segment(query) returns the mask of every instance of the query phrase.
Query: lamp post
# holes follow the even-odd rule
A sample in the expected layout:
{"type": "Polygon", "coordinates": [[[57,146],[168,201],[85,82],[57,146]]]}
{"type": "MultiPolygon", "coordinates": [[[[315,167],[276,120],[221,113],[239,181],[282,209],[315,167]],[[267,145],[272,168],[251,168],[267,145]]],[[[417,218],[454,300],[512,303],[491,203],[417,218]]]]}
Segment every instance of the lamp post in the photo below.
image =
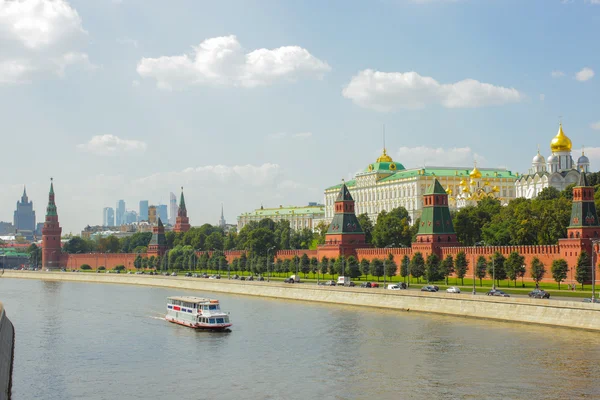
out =
{"type": "MultiPolygon", "coordinates": [[[[596,247],[597,249],[598,244],[600,244],[600,240],[596,239],[595,239],[593,240],[592,241],[592,255],[591,259],[592,263],[592,302],[596,303],[595,288],[595,272],[596,266],[594,260],[594,255],[597,254],[596,247]]],[[[596,260],[597,262],[597,258],[596,256],[596,260]]]]}
{"type": "Polygon", "coordinates": [[[273,246],[267,249],[267,256],[266,260],[267,266],[267,282],[270,282],[271,273],[270,269],[270,265],[269,252],[274,249],[275,249],[275,246],[273,246]]]}

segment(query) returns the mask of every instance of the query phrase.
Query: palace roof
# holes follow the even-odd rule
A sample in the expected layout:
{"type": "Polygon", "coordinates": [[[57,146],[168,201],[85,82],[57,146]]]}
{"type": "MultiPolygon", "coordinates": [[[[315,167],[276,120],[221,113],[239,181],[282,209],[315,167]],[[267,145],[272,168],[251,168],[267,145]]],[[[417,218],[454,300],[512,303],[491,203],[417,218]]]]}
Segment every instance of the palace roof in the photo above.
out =
{"type": "MultiPolygon", "coordinates": [[[[243,213],[239,217],[250,216],[273,217],[278,216],[300,215],[325,214],[325,208],[322,204],[318,206],[307,206],[301,207],[293,206],[274,208],[263,208],[257,209],[251,212],[243,213]]],[[[338,185],[338,188],[342,185],[338,185]]]]}

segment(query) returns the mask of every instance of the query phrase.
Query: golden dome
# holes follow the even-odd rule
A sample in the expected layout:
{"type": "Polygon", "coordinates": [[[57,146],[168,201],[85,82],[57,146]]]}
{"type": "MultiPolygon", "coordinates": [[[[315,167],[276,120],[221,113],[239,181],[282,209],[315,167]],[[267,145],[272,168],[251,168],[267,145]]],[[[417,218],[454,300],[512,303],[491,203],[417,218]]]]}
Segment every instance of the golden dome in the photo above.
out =
{"type": "Polygon", "coordinates": [[[384,146],[382,155],[377,159],[377,162],[393,162],[393,161],[391,157],[387,155],[385,147],[384,146]]]}
{"type": "Polygon", "coordinates": [[[448,195],[452,195],[452,188],[449,187],[445,190],[448,195]]]}
{"type": "Polygon", "coordinates": [[[464,180],[466,179],[462,179],[459,184],[459,185],[463,187],[467,185],[466,181],[464,180]]]}
{"type": "Polygon", "coordinates": [[[473,179],[477,179],[481,178],[482,174],[481,173],[476,166],[475,166],[473,170],[470,172],[469,176],[473,179]]]}
{"type": "Polygon", "coordinates": [[[490,182],[486,180],[484,183],[484,186],[489,186],[490,184],[490,182]]]}
{"type": "Polygon", "coordinates": [[[500,190],[498,186],[493,186],[492,191],[496,193],[498,193],[500,190]]]}
{"type": "Polygon", "coordinates": [[[469,193],[470,192],[470,188],[467,186],[468,187],[465,187],[461,190],[465,193],[469,193]]]}
{"type": "Polygon", "coordinates": [[[470,182],[470,183],[472,186],[476,185],[476,181],[472,179],[470,182]]]}
{"type": "Polygon", "coordinates": [[[556,136],[552,140],[550,145],[552,152],[568,151],[570,152],[572,147],[572,143],[570,139],[564,134],[562,127],[562,122],[559,126],[559,130],[556,136]]]}

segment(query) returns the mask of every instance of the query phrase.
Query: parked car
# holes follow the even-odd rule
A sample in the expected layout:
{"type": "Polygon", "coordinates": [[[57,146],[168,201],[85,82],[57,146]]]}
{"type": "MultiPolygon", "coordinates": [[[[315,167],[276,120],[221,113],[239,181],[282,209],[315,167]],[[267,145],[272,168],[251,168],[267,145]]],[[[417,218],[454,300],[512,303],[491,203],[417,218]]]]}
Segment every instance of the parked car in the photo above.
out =
{"type": "Polygon", "coordinates": [[[246,280],[251,281],[255,280],[253,279],[255,278],[251,275],[252,276],[248,276],[246,280]]]}
{"type": "Polygon", "coordinates": [[[460,288],[453,286],[452,286],[446,289],[448,290],[445,290],[449,293],[461,293],[460,288]]]}
{"type": "Polygon", "coordinates": [[[436,286],[432,285],[428,285],[421,288],[421,291],[430,292],[437,292],[439,289],[440,288],[436,289],[436,286]]]}
{"type": "MultiPolygon", "coordinates": [[[[175,272],[173,272],[169,275],[172,276],[177,276],[177,273],[175,272]]],[[[118,271],[117,272],[118,274],[118,271]]]]}
{"type": "Polygon", "coordinates": [[[362,283],[361,283],[360,287],[365,288],[370,288],[372,287],[370,282],[364,282],[362,283]]]}
{"type": "Polygon", "coordinates": [[[241,277],[237,274],[234,274],[232,277],[232,279],[239,280],[240,278],[241,277]]]}
{"type": "Polygon", "coordinates": [[[327,286],[336,286],[336,282],[332,280],[328,280],[330,281],[326,281],[324,285],[327,286]]]}
{"type": "Polygon", "coordinates": [[[185,272],[185,277],[190,277],[193,275],[189,272],[187,272],[186,274],[185,272]]]}
{"type": "Polygon", "coordinates": [[[246,279],[246,277],[242,276],[240,278],[241,281],[245,281],[246,279]]]}
{"type": "Polygon", "coordinates": [[[203,278],[209,278],[209,275],[206,273],[202,273],[201,276],[203,278]]]}
{"type": "Polygon", "coordinates": [[[586,298],[585,299],[584,297],[583,302],[588,303],[596,303],[596,304],[600,303],[600,299],[586,298]]]}
{"type": "Polygon", "coordinates": [[[506,297],[510,297],[510,295],[500,290],[494,289],[493,289],[488,292],[487,293],[488,296],[493,296],[506,297]]]}
{"type": "Polygon", "coordinates": [[[388,290],[400,290],[402,289],[400,285],[396,284],[389,284],[387,287],[388,290]]]}
{"type": "Polygon", "coordinates": [[[293,284],[294,283],[294,279],[290,278],[285,278],[284,281],[284,283],[289,283],[293,284]]]}
{"type": "Polygon", "coordinates": [[[369,283],[371,284],[371,288],[379,288],[380,284],[379,286],[379,283],[373,282],[369,283]]]}
{"type": "Polygon", "coordinates": [[[548,299],[550,298],[550,294],[547,292],[543,290],[539,289],[535,289],[527,294],[530,298],[548,299]]]}
{"type": "Polygon", "coordinates": [[[265,278],[262,276],[258,276],[257,279],[259,281],[265,281],[265,278]]]}
{"type": "Polygon", "coordinates": [[[339,276],[336,283],[337,286],[349,286],[349,285],[351,281],[350,277],[346,276],[339,276]]]}

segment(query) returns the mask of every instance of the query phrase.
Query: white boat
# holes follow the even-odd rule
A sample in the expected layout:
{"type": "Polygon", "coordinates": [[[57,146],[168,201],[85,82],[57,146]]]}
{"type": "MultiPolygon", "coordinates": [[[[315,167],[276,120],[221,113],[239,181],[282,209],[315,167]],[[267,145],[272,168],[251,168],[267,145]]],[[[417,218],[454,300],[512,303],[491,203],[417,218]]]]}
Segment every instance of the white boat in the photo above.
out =
{"type": "Polygon", "coordinates": [[[167,312],[165,319],[170,322],[197,329],[216,330],[226,330],[232,325],[229,317],[229,313],[224,312],[220,309],[219,300],[189,296],[176,296],[167,298],[167,312]]]}

